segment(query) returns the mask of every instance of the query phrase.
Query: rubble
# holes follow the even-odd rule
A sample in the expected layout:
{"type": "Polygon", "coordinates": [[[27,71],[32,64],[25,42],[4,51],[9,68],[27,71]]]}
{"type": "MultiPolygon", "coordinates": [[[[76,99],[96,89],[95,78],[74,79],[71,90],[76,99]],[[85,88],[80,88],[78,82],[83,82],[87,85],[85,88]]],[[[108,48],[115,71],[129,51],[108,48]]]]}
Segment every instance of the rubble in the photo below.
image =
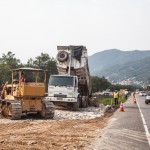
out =
{"type": "Polygon", "coordinates": [[[77,119],[75,120],[81,119],[79,120],[84,119],[92,119],[97,117],[101,117],[103,114],[105,110],[105,106],[101,105],[98,107],[94,107],[80,108],[79,111],[75,111],[61,110],[57,110],[55,111],[55,115],[54,119],[57,120],[73,120],[77,119]]]}

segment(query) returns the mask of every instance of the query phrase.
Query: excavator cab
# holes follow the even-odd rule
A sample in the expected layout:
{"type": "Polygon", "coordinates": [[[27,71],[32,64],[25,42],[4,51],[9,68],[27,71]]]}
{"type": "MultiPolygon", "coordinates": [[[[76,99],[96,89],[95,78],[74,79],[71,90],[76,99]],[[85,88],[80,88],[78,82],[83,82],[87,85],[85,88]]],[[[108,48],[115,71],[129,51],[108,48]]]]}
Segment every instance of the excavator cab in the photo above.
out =
{"type": "Polygon", "coordinates": [[[12,69],[12,82],[10,83],[7,82],[5,83],[1,92],[1,96],[0,103],[1,113],[4,117],[14,119],[20,119],[23,114],[33,114],[37,115],[39,114],[44,118],[53,118],[54,116],[54,107],[53,103],[45,99],[44,100],[46,85],[46,71],[42,70],[43,69],[27,68],[20,68],[16,69],[12,69]]]}

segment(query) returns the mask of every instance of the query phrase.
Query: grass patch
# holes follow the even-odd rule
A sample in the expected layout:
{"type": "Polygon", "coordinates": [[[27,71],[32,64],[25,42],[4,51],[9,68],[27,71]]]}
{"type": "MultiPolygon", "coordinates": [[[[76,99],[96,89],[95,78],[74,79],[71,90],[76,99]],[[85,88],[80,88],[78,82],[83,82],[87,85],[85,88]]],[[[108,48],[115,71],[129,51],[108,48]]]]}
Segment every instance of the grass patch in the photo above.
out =
{"type": "MultiPolygon", "coordinates": [[[[114,105],[114,99],[112,97],[108,96],[103,96],[96,99],[96,101],[97,103],[105,105],[114,105]]],[[[119,100],[119,105],[122,101],[123,104],[126,100],[124,95],[120,95],[119,100]]]]}

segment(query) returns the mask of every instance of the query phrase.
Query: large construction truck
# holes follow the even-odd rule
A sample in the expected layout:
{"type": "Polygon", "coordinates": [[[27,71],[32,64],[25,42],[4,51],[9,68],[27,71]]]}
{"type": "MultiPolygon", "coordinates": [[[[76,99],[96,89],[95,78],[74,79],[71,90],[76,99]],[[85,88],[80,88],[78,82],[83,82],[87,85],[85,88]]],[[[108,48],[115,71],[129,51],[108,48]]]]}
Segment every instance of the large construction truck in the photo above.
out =
{"type": "Polygon", "coordinates": [[[58,75],[51,75],[49,80],[48,91],[48,95],[45,99],[52,101],[55,105],[59,105],[71,107],[72,109],[76,111],[80,107],[86,107],[90,104],[91,88],[91,82],[89,69],[88,62],[87,50],[86,47],[82,46],[57,46],[58,53],[57,56],[57,65],[58,75]]]}
{"type": "Polygon", "coordinates": [[[15,119],[19,119],[24,115],[33,114],[42,116],[44,118],[53,118],[54,116],[54,104],[51,102],[45,99],[46,77],[46,73],[45,71],[41,69],[29,68],[20,68],[16,69],[12,69],[12,82],[10,83],[6,82],[3,86],[1,93],[0,104],[0,111],[1,115],[5,118],[15,119]]]}

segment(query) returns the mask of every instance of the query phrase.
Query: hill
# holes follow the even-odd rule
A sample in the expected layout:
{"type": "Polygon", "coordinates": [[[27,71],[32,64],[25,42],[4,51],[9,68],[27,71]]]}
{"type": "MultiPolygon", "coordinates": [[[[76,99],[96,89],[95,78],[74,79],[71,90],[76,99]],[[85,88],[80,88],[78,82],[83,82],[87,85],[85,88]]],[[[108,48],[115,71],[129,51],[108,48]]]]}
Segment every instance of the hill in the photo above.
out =
{"type": "Polygon", "coordinates": [[[110,49],[112,50],[105,50],[101,52],[96,53],[91,56],[89,56],[89,66],[91,74],[91,75],[102,76],[108,77],[110,80],[122,80],[126,78],[136,77],[136,79],[140,81],[141,80],[146,81],[150,79],[150,55],[150,51],[148,50],[142,51],[138,50],[130,51],[123,51],[115,49],[110,49]]]}

